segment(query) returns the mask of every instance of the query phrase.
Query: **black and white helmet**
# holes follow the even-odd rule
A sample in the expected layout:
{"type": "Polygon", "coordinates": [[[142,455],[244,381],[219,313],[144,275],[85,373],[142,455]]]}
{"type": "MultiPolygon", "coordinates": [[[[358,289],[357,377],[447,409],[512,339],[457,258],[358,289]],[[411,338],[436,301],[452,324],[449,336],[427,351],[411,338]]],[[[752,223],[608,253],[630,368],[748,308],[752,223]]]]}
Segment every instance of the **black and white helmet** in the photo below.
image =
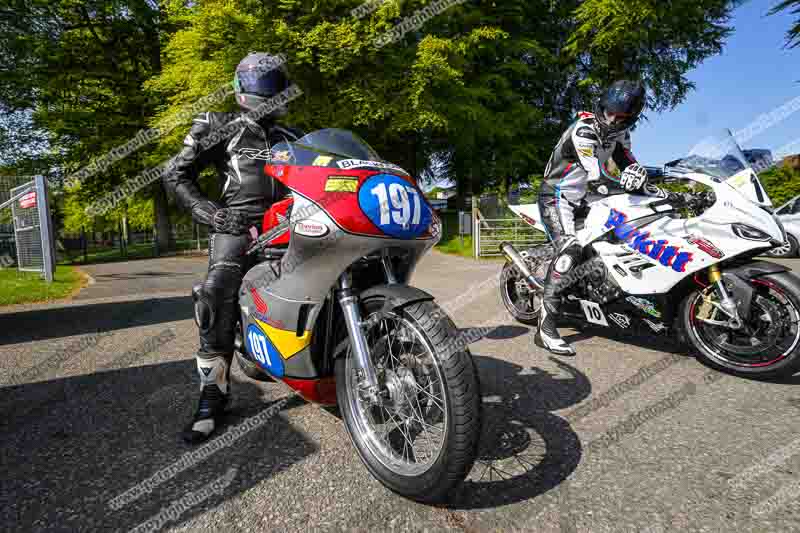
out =
{"type": "MultiPolygon", "coordinates": [[[[285,58],[265,53],[254,52],[247,55],[237,66],[234,78],[234,86],[236,101],[245,110],[252,111],[271,98],[287,89],[290,84],[288,72],[285,66],[285,58]]],[[[268,114],[273,117],[283,117],[287,111],[285,105],[268,114]]]]}
{"type": "Polygon", "coordinates": [[[598,132],[602,138],[627,130],[636,124],[646,104],[646,94],[644,86],[638,82],[626,80],[621,80],[612,84],[596,104],[594,112],[598,132]]]}

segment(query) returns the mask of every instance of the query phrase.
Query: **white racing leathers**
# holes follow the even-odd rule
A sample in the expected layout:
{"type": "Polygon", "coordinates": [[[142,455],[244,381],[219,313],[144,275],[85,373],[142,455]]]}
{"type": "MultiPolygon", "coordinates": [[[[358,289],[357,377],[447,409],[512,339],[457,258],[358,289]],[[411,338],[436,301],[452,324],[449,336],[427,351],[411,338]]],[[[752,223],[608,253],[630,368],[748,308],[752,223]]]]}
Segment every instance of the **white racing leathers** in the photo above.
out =
{"type": "Polygon", "coordinates": [[[535,339],[537,344],[559,355],[571,355],[575,353],[573,348],[561,339],[555,326],[554,318],[558,313],[560,305],[559,284],[562,278],[573,269],[580,260],[582,251],[575,238],[575,209],[579,207],[587,193],[588,181],[607,181],[609,186],[619,188],[619,179],[611,175],[605,164],[612,158],[620,171],[637,162],[630,151],[631,143],[630,134],[627,130],[604,139],[600,138],[595,127],[594,115],[590,113],[580,113],[579,118],[562,136],[551,157],[546,170],[538,201],[543,223],[556,249],[545,283],[539,329],[535,339]]]}

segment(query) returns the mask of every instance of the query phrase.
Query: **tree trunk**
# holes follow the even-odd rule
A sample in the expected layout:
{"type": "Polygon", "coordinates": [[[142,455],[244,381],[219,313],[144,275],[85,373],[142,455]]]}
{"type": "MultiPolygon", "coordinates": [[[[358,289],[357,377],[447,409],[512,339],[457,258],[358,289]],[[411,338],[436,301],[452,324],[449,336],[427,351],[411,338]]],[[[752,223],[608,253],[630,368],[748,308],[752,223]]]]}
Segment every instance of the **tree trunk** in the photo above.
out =
{"type": "Polygon", "coordinates": [[[171,223],[169,218],[168,201],[167,195],[162,183],[158,182],[154,188],[154,205],[157,240],[157,252],[159,255],[168,251],[174,247],[174,243],[171,234],[171,223]]]}

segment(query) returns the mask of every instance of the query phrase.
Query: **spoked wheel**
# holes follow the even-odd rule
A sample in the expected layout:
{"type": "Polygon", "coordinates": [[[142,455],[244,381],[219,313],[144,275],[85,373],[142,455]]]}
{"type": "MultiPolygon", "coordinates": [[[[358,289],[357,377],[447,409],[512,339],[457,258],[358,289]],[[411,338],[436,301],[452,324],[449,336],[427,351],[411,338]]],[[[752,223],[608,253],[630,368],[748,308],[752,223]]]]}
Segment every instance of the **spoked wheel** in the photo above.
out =
{"type": "MultiPolygon", "coordinates": [[[[542,302],[540,293],[530,288],[515,265],[509,262],[504,265],[501,275],[501,283],[500,290],[503,303],[508,311],[518,322],[528,325],[537,325],[542,302]]],[[[540,282],[544,281],[549,263],[552,258],[552,247],[548,244],[549,250],[547,254],[536,253],[537,257],[532,259],[530,255],[524,254],[527,266],[540,282]]],[[[529,250],[528,252],[541,251],[540,247],[529,250]]]]}
{"type": "Polygon", "coordinates": [[[711,286],[692,294],[685,300],[683,308],[683,321],[689,338],[700,353],[701,357],[712,365],[742,375],[769,377],[792,375],[800,369],[800,294],[798,281],[790,275],[779,275],[766,278],[753,279],[749,281],[754,290],[750,318],[737,330],[727,326],[727,315],[720,309],[718,298],[711,286]]]}
{"type": "Polygon", "coordinates": [[[359,374],[350,351],[336,362],[337,396],[348,431],[360,457],[372,474],[388,488],[408,498],[431,503],[443,501],[451,489],[465,478],[475,461],[480,428],[479,386],[471,357],[465,348],[452,350],[457,329],[434,302],[417,303],[402,309],[387,311],[382,308],[384,299],[367,301],[366,337],[381,388],[377,402],[361,391],[359,374]]]}

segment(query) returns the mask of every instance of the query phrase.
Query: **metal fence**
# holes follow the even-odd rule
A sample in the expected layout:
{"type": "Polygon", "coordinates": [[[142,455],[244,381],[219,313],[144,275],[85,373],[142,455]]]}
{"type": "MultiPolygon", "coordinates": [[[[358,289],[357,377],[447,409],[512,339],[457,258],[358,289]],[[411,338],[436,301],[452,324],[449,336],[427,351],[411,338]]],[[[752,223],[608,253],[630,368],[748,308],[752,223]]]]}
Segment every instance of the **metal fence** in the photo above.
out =
{"type": "Polygon", "coordinates": [[[55,254],[52,222],[50,215],[47,182],[43,176],[0,176],[0,222],[4,223],[4,227],[0,229],[0,234],[5,242],[2,249],[9,249],[8,244],[9,226],[13,233],[14,257],[6,253],[0,261],[0,266],[7,267],[16,262],[19,271],[39,272],[48,282],[52,282],[55,265],[55,254]],[[10,219],[6,216],[10,207],[10,219]]]}
{"type": "Polygon", "coordinates": [[[507,242],[520,249],[524,249],[547,241],[545,234],[529,225],[520,219],[516,218],[488,219],[479,216],[476,226],[475,236],[476,240],[475,244],[476,252],[482,257],[502,256],[499,247],[502,243],[507,242]]]}
{"type": "Polygon", "coordinates": [[[145,230],[129,230],[125,233],[120,226],[116,231],[94,231],[89,228],[80,233],[63,233],[58,241],[64,259],[74,262],[90,262],[164,256],[179,254],[207,253],[209,238],[208,228],[202,225],[178,223],[171,228],[169,250],[158,250],[157,243],[156,228],[145,230]]]}

